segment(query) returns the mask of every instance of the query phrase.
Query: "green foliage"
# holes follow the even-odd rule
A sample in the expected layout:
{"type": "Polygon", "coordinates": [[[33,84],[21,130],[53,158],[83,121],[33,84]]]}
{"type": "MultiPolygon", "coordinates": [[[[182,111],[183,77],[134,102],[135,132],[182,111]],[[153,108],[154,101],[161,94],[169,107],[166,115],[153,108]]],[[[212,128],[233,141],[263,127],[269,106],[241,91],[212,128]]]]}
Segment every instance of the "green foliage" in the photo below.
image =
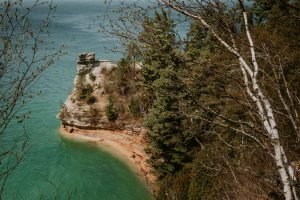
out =
{"type": "Polygon", "coordinates": [[[111,98],[109,98],[109,100],[108,104],[105,109],[105,113],[108,120],[112,122],[113,122],[118,118],[118,114],[115,109],[114,106],[114,104],[111,98]]]}
{"type": "Polygon", "coordinates": [[[93,96],[92,98],[91,96],[93,92],[93,88],[90,84],[86,83],[86,76],[89,72],[90,74],[90,70],[83,70],[79,72],[77,81],[76,86],[76,96],[78,100],[87,102],[92,103],[93,96]]]}
{"type": "MultiPolygon", "coordinates": [[[[137,61],[134,58],[134,49],[133,52],[129,53],[126,57],[121,59],[118,63],[118,67],[117,67],[109,74],[107,74],[107,78],[106,91],[111,97],[114,101],[114,112],[119,114],[118,116],[125,120],[131,117],[135,119],[142,117],[144,108],[143,103],[143,98],[137,98],[143,96],[139,94],[141,90],[139,88],[137,80],[140,73],[140,69],[136,68],[137,61]]],[[[134,46],[129,48],[135,48],[134,46]]]]}
{"type": "Polygon", "coordinates": [[[208,33],[207,29],[202,28],[202,27],[200,23],[201,22],[195,21],[191,23],[190,30],[187,37],[188,37],[188,41],[186,47],[187,55],[192,59],[199,59],[200,56],[202,59],[208,56],[213,50],[210,43],[211,38],[209,34],[208,33]]]}
{"type": "Polygon", "coordinates": [[[122,58],[119,62],[117,67],[113,70],[111,74],[108,75],[109,81],[108,85],[107,85],[109,93],[117,92],[117,95],[120,95],[126,97],[132,95],[136,92],[136,87],[137,81],[136,83],[137,76],[139,72],[134,66],[136,62],[129,57],[125,57],[127,58],[122,58]]]}
{"type": "Polygon", "coordinates": [[[129,111],[133,118],[137,119],[137,118],[141,117],[141,105],[140,100],[136,97],[132,97],[129,102],[128,107],[129,107],[129,111]]]}
{"type": "Polygon", "coordinates": [[[191,176],[190,172],[191,168],[185,167],[179,172],[175,175],[167,175],[160,183],[160,189],[155,198],[159,200],[164,199],[170,199],[170,197],[173,197],[174,199],[183,200],[187,199],[187,195],[189,186],[190,176],[191,176]]]}
{"type": "Polygon", "coordinates": [[[127,95],[130,89],[130,77],[128,76],[130,72],[130,66],[131,64],[129,59],[122,58],[118,64],[118,66],[115,71],[114,76],[114,81],[116,85],[116,88],[119,94],[122,95],[127,95]]]}
{"type": "MultiPolygon", "coordinates": [[[[265,132],[251,106],[252,100],[248,99],[241,76],[236,59],[222,48],[199,22],[192,22],[187,38],[187,42],[185,48],[179,46],[174,29],[174,24],[168,12],[163,10],[152,17],[145,17],[143,25],[143,31],[138,37],[140,45],[133,45],[130,54],[138,50],[138,55],[143,64],[138,86],[138,95],[134,94],[137,90],[131,93],[140,98],[130,98],[128,106],[132,116],[137,116],[141,109],[144,113],[144,126],[149,129],[148,137],[150,144],[146,150],[151,156],[149,161],[159,176],[160,190],[157,195],[158,199],[181,199],[185,200],[212,199],[221,199],[225,197],[231,199],[267,199],[274,196],[280,197],[280,192],[275,174],[276,170],[265,151],[250,138],[234,130],[241,129],[262,141],[266,139],[258,132],[265,132]]],[[[299,1],[288,1],[256,0],[252,6],[252,12],[249,16],[250,30],[253,36],[260,66],[264,74],[259,80],[275,108],[283,114],[278,114],[278,128],[283,131],[285,142],[297,161],[297,143],[290,122],[282,116],[287,114],[278,100],[277,87],[273,87],[275,80],[273,70],[284,75],[287,79],[294,94],[299,94],[299,33],[300,21],[295,18],[295,11],[288,4],[299,5],[299,1]],[[264,58],[266,51],[270,57],[264,58]],[[282,72],[278,68],[283,65],[282,72]]],[[[230,27],[237,38],[237,46],[246,56],[250,48],[244,44],[247,40],[241,16],[234,16],[237,7],[224,8],[222,23],[228,17],[230,27]]],[[[130,74],[130,59],[120,61],[120,68],[117,75],[120,88],[131,88],[128,84],[126,77],[130,74]]],[[[212,10],[209,6],[205,11],[209,22],[211,22],[219,35],[227,41],[231,41],[227,34],[222,32],[223,24],[218,27],[212,10]]],[[[283,80],[279,78],[279,89],[285,92],[283,80]]],[[[129,90],[125,89],[119,93],[127,96],[129,90]]],[[[297,111],[300,108],[293,104],[297,111]]]]}
{"type": "Polygon", "coordinates": [[[145,18],[144,31],[140,36],[140,40],[144,43],[143,56],[144,61],[141,76],[141,83],[145,92],[152,96],[154,100],[144,122],[145,126],[150,129],[149,135],[151,142],[150,150],[152,155],[151,160],[151,165],[155,168],[158,175],[162,177],[167,174],[174,173],[181,168],[187,157],[186,153],[187,151],[186,140],[183,135],[182,124],[183,117],[179,111],[179,100],[182,87],[181,81],[178,77],[178,72],[184,65],[179,48],[175,46],[176,41],[173,22],[166,11],[162,10],[161,12],[156,12],[154,19],[145,18]]]}
{"type": "Polygon", "coordinates": [[[118,114],[119,117],[120,115],[121,114],[125,114],[127,110],[126,109],[123,103],[121,102],[117,102],[114,104],[115,110],[118,114]]]}
{"type": "Polygon", "coordinates": [[[77,88],[78,90],[78,96],[80,100],[85,100],[89,99],[93,91],[93,89],[91,85],[89,84],[85,84],[87,85],[84,85],[79,88],[77,88]]]}
{"type": "Polygon", "coordinates": [[[89,76],[90,80],[95,81],[96,80],[96,76],[91,72],[90,71],[89,76]]]}
{"type": "Polygon", "coordinates": [[[83,101],[89,105],[91,105],[98,101],[96,97],[92,95],[93,91],[93,89],[92,85],[88,84],[86,81],[86,76],[88,73],[91,80],[92,78],[90,70],[84,70],[80,72],[78,76],[79,76],[77,81],[76,88],[77,92],[76,96],[78,100],[83,101]]]}
{"type": "MultiPolygon", "coordinates": [[[[215,166],[210,166],[212,162],[216,157],[211,158],[202,156],[208,151],[204,152],[201,152],[198,158],[195,159],[191,165],[192,166],[191,173],[193,175],[189,181],[188,185],[188,190],[187,194],[188,200],[207,200],[212,199],[210,200],[221,198],[219,197],[218,196],[219,191],[218,184],[218,175],[221,175],[221,172],[218,172],[215,167],[215,170],[213,167],[215,166]]],[[[219,150],[215,149],[209,149],[209,151],[213,151],[208,153],[210,154],[214,154],[219,150]]],[[[227,178],[227,177],[223,175],[222,178],[227,178]]],[[[223,152],[224,154],[227,152],[223,152]]]]}
{"type": "Polygon", "coordinates": [[[164,68],[169,65],[173,63],[179,63],[180,61],[179,56],[176,52],[175,45],[175,33],[173,29],[174,25],[172,21],[169,16],[169,13],[162,9],[161,13],[157,12],[156,11],[154,19],[146,18],[143,26],[144,30],[139,37],[140,42],[143,43],[143,58],[142,79],[142,83],[147,86],[152,84],[155,80],[159,78],[159,70],[164,68]]]}
{"type": "Polygon", "coordinates": [[[269,36],[263,39],[270,38],[268,37],[275,33],[279,36],[285,38],[287,43],[281,43],[283,46],[287,44],[294,45],[298,46],[300,41],[299,36],[300,32],[299,28],[298,28],[300,24],[299,15],[300,8],[300,4],[299,0],[293,1],[266,0],[255,0],[252,8],[251,9],[258,27],[262,27],[269,32],[269,36]]]}
{"type": "Polygon", "coordinates": [[[99,110],[98,110],[94,107],[91,106],[87,114],[89,121],[89,123],[93,126],[95,126],[99,124],[101,117],[99,110]]]}
{"type": "Polygon", "coordinates": [[[95,103],[96,101],[97,103],[97,98],[96,97],[91,95],[92,96],[88,96],[86,100],[87,104],[90,105],[95,103]]]}

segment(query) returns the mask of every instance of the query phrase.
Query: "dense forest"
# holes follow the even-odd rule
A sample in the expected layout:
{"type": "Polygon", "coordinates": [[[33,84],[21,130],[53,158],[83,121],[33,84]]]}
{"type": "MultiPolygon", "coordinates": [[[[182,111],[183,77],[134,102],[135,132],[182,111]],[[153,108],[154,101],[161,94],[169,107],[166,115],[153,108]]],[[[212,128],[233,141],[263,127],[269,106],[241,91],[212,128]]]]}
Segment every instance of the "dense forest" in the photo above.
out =
{"type": "MultiPolygon", "coordinates": [[[[149,161],[158,180],[153,194],[156,199],[177,200],[243,199],[298,200],[300,196],[300,120],[299,116],[300,106],[300,0],[254,0],[245,2],[241,0],[233,1],[205,0],[149,0],[147,6],[139,5],[140,0],[132,1],[119,0],[120,8],[115,11],[119,16],[116,21],[109,19],[103,23],[103,28],[111,34],[120,38],[126,50],[123,57],[112,71],[103,72],[108,78],[105,89],[109,97],[105,110],[106,117],[111,123],[122,120],[140,124],[147,130],[146,137],[147,146],[145,150],[150,156],[149,161]],[[181,23],[189,26],[186,37],[182,37],[182,29],[181,23]]],[[[0,2],[1,51],[0,76],[1,84],[0,91],[0,134],[1,138],[14,118],[18,124],[27,119],[30,113],[18,114],[19,110],[39,92],[30,91],[30,87],[37,77],[59,57],[64,54],[60,49],[43,54],[39,52],[47,37],[52,15],[55,9],[51,1],[47,4],[38,1],[31,7],[19,13],[18,6],[22,8],[23,0],[0,2]],[[32,24],[29,17],[33,9],[44,4],[49,6],[48,11],[40,24],[32,24]]],[[[3,192],[7,178],[23,159],[26,152],[27,135],[24,127],[24,133],[18,143],[6,144],[2,138],[0,185],[0,199],[3,192]]],[[[92,87],[84,87],[82,77],[88,75],[90,80],[96,80],[95,76],[86,71],[79,79],[79,88],[78,99],[89,105],[95,104],[97,100],[93,94],[92,87]]],[[[93,124],[99,122],[97,110],[89,110],[93,124]]],[[[115,2],[105,0],[108,6],[115,2]]]]}
{"type": "MultiPolygon", "coordinates": [[[[158,199],[288,199],[299,199],[299,186],[297,182],[297,172],[300,168],[300,129],[299,113],[300,105],[299,95],[300,21],[300,1],[256,0],[245,4],[241,0],[235,4],[217,1],[162,1],[151,15],[128,18],[126,26],[134,21],[140,32],[134,36],[129,33],[116,28],[113,33],[125,40],[127,49],[126,56],[119,62],[119,66],[112,74],[112,91],[119,91],[110,98],[110,111],[112,104],[121,104],[119,99],[126,100],[126,106],[134,119],[143,120],[143,124],[148,130],[149,147],[145,150],[151,155],[150,162],[159,178],[159,191],[154,195],[158,199]],[[178,27],[173,13],[179,13],[190,21],[190,26],[186,39],[182,41],[177,33],[178,27]],[[141,69],[136,68],[137,63],[141,64],[141,69]]],[[[113,112],[120,112],[116,108],[113,112]]]]}

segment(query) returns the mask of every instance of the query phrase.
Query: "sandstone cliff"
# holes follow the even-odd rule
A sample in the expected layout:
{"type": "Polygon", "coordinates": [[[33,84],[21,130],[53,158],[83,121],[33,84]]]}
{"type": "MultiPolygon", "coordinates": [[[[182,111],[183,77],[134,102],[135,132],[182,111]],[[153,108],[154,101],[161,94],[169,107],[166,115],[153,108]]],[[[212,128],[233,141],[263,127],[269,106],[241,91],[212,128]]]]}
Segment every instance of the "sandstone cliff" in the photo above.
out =
{"type": "Polygon", "coordinates": [[[105,89],[105,82],[106,74],[110,73],[116,66],[116,65],[107,60],[99,60],[101,61],[95,59],[95,54],[90,53],[79,55],[79,59],[77,62],[77,73],[74,80],[74,88],[73,90],[62,107],[60,112],[57,117],[61,120],[63,125],[67,125],[73,127],[90,129],[105,128],[107,129],[112,128],[113,124],[108,120],[105,114],[105,108],[108,102],[108,98],[105,89]]]}

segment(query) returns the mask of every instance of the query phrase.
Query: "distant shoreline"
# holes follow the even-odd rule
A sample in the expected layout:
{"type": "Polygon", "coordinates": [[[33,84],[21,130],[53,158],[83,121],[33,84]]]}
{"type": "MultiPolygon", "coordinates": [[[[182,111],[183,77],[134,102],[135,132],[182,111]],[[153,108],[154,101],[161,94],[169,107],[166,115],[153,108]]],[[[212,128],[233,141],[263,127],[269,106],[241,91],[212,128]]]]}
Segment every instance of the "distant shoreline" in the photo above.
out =
{"type": "Polygon", "coordinates": [[[152,193],[155,188],[155,184],[156,178],[153,173],[151,168],[147,162],[149,156],[144,152],[145,145],[142,132],[141,134],[130,133],[130,132],[126,130],[90,130],[86,130],[75,128],[67,127],[60,126],[59,131],[61,136],[65,138],[77,141],[84,142],[90,142],[94,143],[102,149],[109,152],[118,158],[126,163],[142,180],[146,185],[152,193]]]}

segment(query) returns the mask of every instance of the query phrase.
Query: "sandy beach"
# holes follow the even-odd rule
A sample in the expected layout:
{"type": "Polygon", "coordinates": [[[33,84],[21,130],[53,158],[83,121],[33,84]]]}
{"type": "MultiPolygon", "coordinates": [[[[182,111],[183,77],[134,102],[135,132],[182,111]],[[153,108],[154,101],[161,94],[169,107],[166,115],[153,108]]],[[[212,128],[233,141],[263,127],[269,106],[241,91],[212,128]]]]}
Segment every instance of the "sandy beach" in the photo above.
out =
{"type": "Polygon", "coordinates": [[[143,180],[148,187],[152,190],[154,189],[154,185],[156,178],[151,171],[153,171],[147,162],[149,157],[144,150],[146,144],[144,143],[143,134],[132,133],[127,130],[113,130],[115,131],[107,130],[85,130],[74,128],[60,126],[60,132],[63,137],[74,140],[84,142],[92,142],[98,145],[102,149],[111,153],[115,156],[124,161],[130,168],[136,172],[139,177],[143,180]]]}

